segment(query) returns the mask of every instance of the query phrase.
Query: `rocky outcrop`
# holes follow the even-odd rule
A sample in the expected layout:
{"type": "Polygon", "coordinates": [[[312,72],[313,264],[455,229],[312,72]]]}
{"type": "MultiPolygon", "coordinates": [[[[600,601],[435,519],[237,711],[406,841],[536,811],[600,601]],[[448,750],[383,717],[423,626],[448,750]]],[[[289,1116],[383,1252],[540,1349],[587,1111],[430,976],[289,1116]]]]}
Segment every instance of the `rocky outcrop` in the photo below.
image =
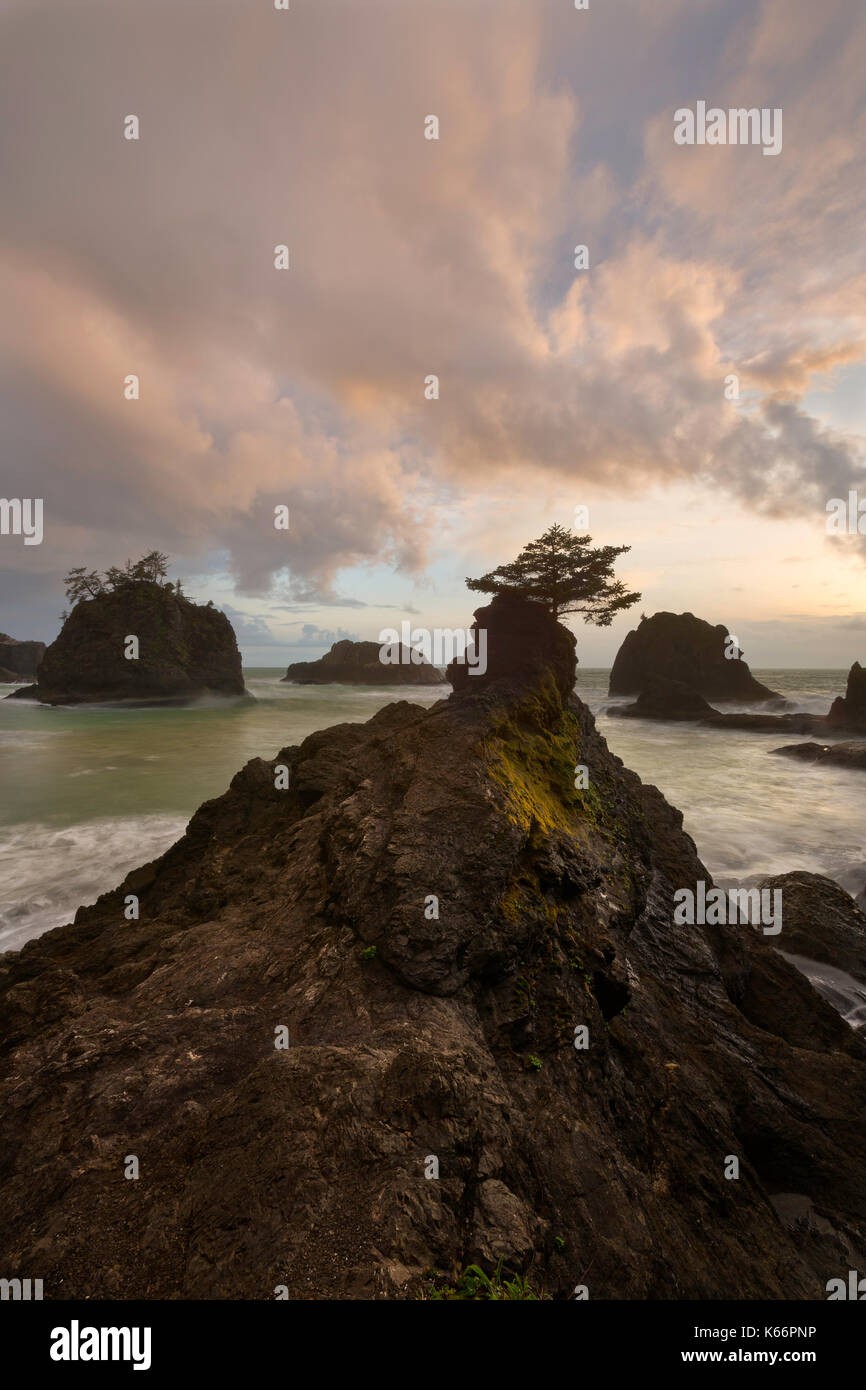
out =
{"type": "Polygon", "coordinates": [[[649,618],[643,617],[638,627],[626,636],[616,656],[610,677],[609,695],[640,694],[651,679],[659,677],[685,685],[710,700],[752,702],[782,699],[778,694],[756,680],[742,657],[730,659],[725,656],[728,632],[723,625],[713,626],[689,613],[678,614],[659,612],[649,618]]]}
{"type": "Polygon", "coordinates": [[[451,1277],[469,1262],[521,1272],[546,1296],[565,1299],[583,1282],[593,1298],[826,1298],[826,1281],[866,1267],[866,1046],[767,938],[747,926],[678,925],[673,893],[711,880],[676,810],[613,757],[572,687],[564,637],[536,627],[555,655],[510,672],[501,652],[515,649],[502,604],[484,609],[490,667],[428,710],[403,700],[380,710],[367,724],[339,724],[242,769],[225,794],[201,807],[174,848],[57,930],[0,959],[0,1094],[6,1138],[0,1154],[0,1240],[7,1274],[42,1278],[45,1298],[271,1298],[280,1285],[296,1299],[415,1297],[435,1268],[451,1277]],[[124,1180],[129,1154],[139,1159],[139,1180],[124,1180]],[[724,1177],[729,1154],[739,1157],[739,1180],[724,1177]]]}
{"type": "Polygon", "coordinates": [[[828,727],[866,732],[866,672],[858,662],[854,662],[848,675],[845,697],[838,697],[834,700],[827,717],[828,727]]]}
{"type": "Polygon", "coordinates": [[[475,652],[484,654],[484,670],[474,669],[465,661],[454,660],[447,668],[446,677],[456,692],[478,690],[504,678],[532,681],[552,676],[562,699],[566,700],[574,689],[576,672],[576,638],[554,618],[543,604],[515,594],[502,593],[493,598],[490,604],[475,611],[471,630],[475,652]],[[482,630],[487,634],[482,644],[477,634],[482,630]]]}
{"type": "Polygon", "coordinates": [[[852,897],[834,881],[823,876],[803,871],[795,871],[765,879],[761,886],[772,890],[779,889],[782,894],[783,926],[779,944],[785,951],[841,969],[866,986],[866,916],[852,897]]]}
{"type": "Polygon", "coordinates": [[[833,745],[806,742],[787,746],[771,750],[773,754],[795,758],[810,763],[818,763],[855,770],[866,770],[866,742],[843,742],[833,745]]]}
{"type": "Polygon", "coordinates": [[[610,706],[605,710],[610,717],[651,719],[658,721],[694,721],[707,728],[756,732],[771,732],[790,735],[826,732],[826,717],[807,713],[797,714],[761,714],[743,711],[723,712],[716,710],[693,691],[679,683],[656,678],[648,683],[647,688],[636,701],[627,705],[610,706]]]}
{"type": "Polygon", "coordinates": [[[47,648],[39,667],[36,684],[15,694],[53,705],[92,703],[179,704],[208,695],[250,699],[245,690],[240,655],[229,619],[215,607],[198,605],[155,582],[140,581],[76,604],[55,641],[47,648]],[[138,658],[127,658],[128,637],[138,638],[138,658]]]}
{"type": "Polygon", "coordinates": [[[0,634],[0,681],[7,682],[32,681],[46,649],[45,643],[37,641],[19,641],[5,634],[0,634]]]}
{"type": "MultiPolygon", "coordinates": [[[[772,715],[743,712],[723,713],[716,711],[705,722],[712,727],[737,729],[837,736],[847,731],[866,733],[866,673],[856,661],[849,672],[846,695],[835,699],[828,714],[824,716],[809,713],[772,715]]],[[[823,748],[819,754],[787,748],[774,751],[812,761],[825,760],[834,764],[855,767],[859,765],[857,747],[853,742],[823,748]]],[[[797,745],[798,748],[815,748],[815,745],[797,745]]]]}
{"type": "Polygon", "coordinates": [[[418,653],[397,642],[394,653],[400,660],[386,663],[379,660],[383,644],[372,642],[355,642],[348,639],[334,643],[329,652],[316,661],[290,664],[282,681],[303,684],[321,684],[340,683],[382,685],[427,685],[444,683],[445,678],[440,670],[423,660],[418,660],[418,653]]]}
{"type": "Polygon", "coordinates": [[[826,727],[826,717],[807,713],[769,714],[761,714],[746,712],[715,712],[702,721],[705,726],[714,728],[758,732],[769,732],[784,733],[789,735],[821,732],[826,727]]]}
{"type": "MultiPolygon", "coordinates": [[[[838,736],[846,731],[866,732],[866,673],[856,661],[849,672],[846,695],[835,699],[828,714],[788,713],[720,712],[696,696],[688,697],[687,691],[696,687],[658,676],[647,676],[639,700],[629,705],[609,707],[607,713],[614,716],[663,720],[698,719],[706,726],[721,729],[838,736]]],[[[861,745],[850,742],[834,746],[809,744],[786,747],[772,751],[809,761],[826,761],[832,765],[862,767],[861,745]]],[[[610,677],[611,693],[625,678],[615,664],[610,677]]],[[[627,638],[617,657],[618,663],[630,638],[638,635],[645,624],[655,620],[642,620],[641,627],[627,638]]],[[[743,662],[731,662],[727,665],[745,666],[743,662]]],[[[746,695],[731,698],[762,698],[746,695]]],[[[657,614],[656,618],[675,615],[657,614]]],[[[765,699],[774,694],[768,691],[765,699]]],[[[723,628],[712,630],[721,633],[723,628]]]]}
{"type": "Polygon", "coordinates": [[[716,713],[707,701],[693,689],[681,682],[669,680],[662,677],[655,677],[650,679],[636,702],[626,706],[612,706],[607,711],[611,716],[631,718],[647,718],[656,720],[685,721],[701,720],[716,713]]]}

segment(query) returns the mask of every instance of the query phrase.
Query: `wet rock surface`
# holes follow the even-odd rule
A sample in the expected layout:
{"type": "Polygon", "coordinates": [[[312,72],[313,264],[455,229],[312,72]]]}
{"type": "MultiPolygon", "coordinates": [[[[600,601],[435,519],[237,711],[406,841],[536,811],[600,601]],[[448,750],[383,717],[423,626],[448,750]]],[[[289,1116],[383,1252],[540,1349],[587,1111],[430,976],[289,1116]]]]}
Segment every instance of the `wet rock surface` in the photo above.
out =
{"type": "Polygon", "coordinates": [[[866,1264],[866,1049],[857,1035],[767,939],[750,927],[675,925],[673,892],[710,879],[676,810],[610,753],[573,685],[573,644],[539,625],[540,648],[509,670],[513,629],[494,603],[489,606],[490,679],[473,678],[428,711],[397,701],[365,724],[341,724],[244,766],[225,794],[201,806],[180,842],[61,928],[0,959],[0,1093],[5,1138],[0,1155],[0,1242],[9,1271],[43,1279],[46,1298],[270,1298],[283,1283],[293,1298],[414,1298],[431,1266],[453,1275],[471,1261],[504,1262],[554,1298],[568,1298],[581,1278],[594,1298],[824,1298],[826,1280],[866,1264]],[[728,1154],[740,1158],[739,1180],[723,1177],[728,1154]],[[140,1178],[124,1179],[127,1155],[139,1158],[140,1178]],[[275,769],[290,767],[289,789],[277,790],[275,769]],[[575,767],[588,768],[589,788],[575,790],[575,767]],[[139,920],[124,918],[131,894],[139,899],[139,920]],[[577,1028],[588,1028],[588,1049],[574,1047],[577,1028]],[[439,1178],[424,1177],[431,1155],[438,1159],[439,1178]]]}
{"type": "Polygon", "coordinates": [[[761,887],[782,890],[783,927],[778,944],[784,950],[843,970],[866,986],[866,916],[853,898],[831,879],[804,871],[795,871],[764,879],[761,887]]]}
{"type": "Polygon", "coordinates": [[[866,742],[851,742],[832,744],[822,744],[811,742],[795,744],[771,750],[774,755],[786,756],[810,763],[817,763],[856,770],[866,770],[866,742]]]}

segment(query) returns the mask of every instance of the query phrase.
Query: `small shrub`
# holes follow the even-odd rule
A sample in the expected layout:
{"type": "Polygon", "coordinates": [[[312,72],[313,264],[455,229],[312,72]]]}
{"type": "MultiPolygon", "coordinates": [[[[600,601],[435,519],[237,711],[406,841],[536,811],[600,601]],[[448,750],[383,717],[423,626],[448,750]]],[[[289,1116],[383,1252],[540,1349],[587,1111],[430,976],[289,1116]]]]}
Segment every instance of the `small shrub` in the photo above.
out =
{"type": "Polygon", "coordinates": [[[446,1277],[434,1271],[428,1271],[429,1287],[423,1290],[419,1296],[422,1300],[445,1301],[482,1301],[486,1300],[505,1301],[540,1301],[546,1299],[546,1295],[534,1291],[526,1278],[517,1274],[509,1278],[507,1274],[503,1275],[503,1261],[500,1260],[492,1277],[488,1276],[478,1264],[468,1265],[454,1284],[449,1283],[446,1277]]]}

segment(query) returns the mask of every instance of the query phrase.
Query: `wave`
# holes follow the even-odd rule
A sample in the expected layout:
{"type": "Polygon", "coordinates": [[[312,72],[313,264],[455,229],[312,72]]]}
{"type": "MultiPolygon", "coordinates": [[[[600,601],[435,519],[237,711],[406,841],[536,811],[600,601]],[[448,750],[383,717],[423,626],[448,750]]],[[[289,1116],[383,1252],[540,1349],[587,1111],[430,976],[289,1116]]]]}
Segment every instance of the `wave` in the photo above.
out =
{"type": "Polygon", "coordinates": [[[123,818],[103,818],[61,827],[30,822],[5,828],[0,860],[0,951],[16,950],[41,933],[71,921],[80,905],[92,903],[99,895],[116,887],[130,870],[164,853],[185,831],[187,819],[166,814],[123,818]]]}

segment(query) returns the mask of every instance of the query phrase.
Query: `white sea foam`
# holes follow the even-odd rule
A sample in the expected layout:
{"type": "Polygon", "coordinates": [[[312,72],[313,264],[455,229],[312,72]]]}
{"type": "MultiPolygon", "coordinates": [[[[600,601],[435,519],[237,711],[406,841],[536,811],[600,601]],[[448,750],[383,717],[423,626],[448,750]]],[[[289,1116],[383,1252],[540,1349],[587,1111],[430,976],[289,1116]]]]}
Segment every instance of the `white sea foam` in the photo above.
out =
{"type": "Polygon", "coordinates": [[[847,973],[832,966],[794,954],[780,952],[787,960],[806,975],[819,993],[855,1028],[866,1028],[866,988],[847,973]]]}
{"type": "Polygon", "coordinates": [[[183,834],[187,820],[175,816],[153,815],[140,817],[94,819],[63,828],[27,823],[5,828],[0,853],[0,952],[20,948],[28,939],[72,920],[78,906],[92,902],[102,893],[118,885],[130,870],[161,854],[183,834]]]}

